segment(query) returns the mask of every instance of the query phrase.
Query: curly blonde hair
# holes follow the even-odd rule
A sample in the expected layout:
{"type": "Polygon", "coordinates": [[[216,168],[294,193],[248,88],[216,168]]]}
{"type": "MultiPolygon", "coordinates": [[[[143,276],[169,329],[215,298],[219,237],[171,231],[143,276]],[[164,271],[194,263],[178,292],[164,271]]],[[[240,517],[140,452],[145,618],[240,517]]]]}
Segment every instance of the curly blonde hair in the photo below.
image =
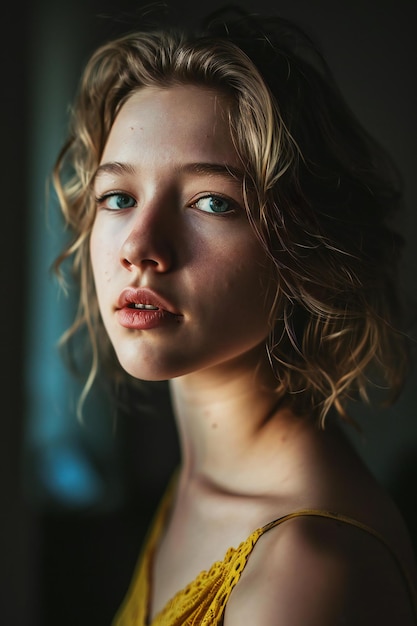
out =
{"type": "Polygon", "coordinates": [[[73,236],[54,265],[58,274],[64,261],[70,261],[75,278],[81,282],[78,314],[65,339],[74,338],[80,328],[87,327],[92,347],[92,364],[86,390],[91,386],[100,363],[108,364],[115,379],[133,382],[118,364],[100,318],[89,258],[89,239],[96,211],[90,186],[115,117],[125,101],[140,88],[154,86],[166,88],[175,84],[207,85],[227,94],[231,103],[229,121],[233,140],[245,173],[243,188],[248,218],[276,269],[277,289],[267,349],[276,376],[278,396],[298,414],[315,416],[323,425],[326,414],[333,408],[346,419],[346,404],[353,398],[367,399],[367,390],[372,383],[395,394],[400,390],[407,367],[406,341],[400,329],[400,309],[396,292],[396,271],[402,240],[389,226],[389,219],[402,203],[395,169],[349,111],[320,53],[305,34],[283,19],[223,15],[207,21],[199,34],[188,34],[175,28],[127,33],[99,47],[87,63],[72,111],[69,137],[56,162],[53,179],[64,218],[73,236]]]}

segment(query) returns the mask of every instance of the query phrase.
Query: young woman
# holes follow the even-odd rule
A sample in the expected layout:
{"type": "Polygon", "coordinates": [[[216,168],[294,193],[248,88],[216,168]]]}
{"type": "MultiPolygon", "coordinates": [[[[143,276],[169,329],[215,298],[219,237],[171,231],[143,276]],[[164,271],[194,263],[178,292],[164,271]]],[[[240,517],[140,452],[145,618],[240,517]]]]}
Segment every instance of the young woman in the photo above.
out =
{"type": "Polygon", "coordinates": [[[396,393],[406,373],[406,352],[396,295],[396,260],[401,241],[387,224],[399,201],[389,164],[345,106],[322,59],[305,35],[282,19],[224,15],[194,35],[168,29],[130,33],[97,49],[87,64],[73,111],[70,136],[56,164],[55,181],[63,213],[75,236],[56,263],[71,260],[81,284],[79,314],[70,334],[87,324],[93,349],[90,386],[101,362],[114,381],[168,381],[181,445],[181,463],[160,506],[123,605],[113,626],[169,626],[191,624],[242,626],[412,625],[416,623],[415,567],[410,542],[400,514],[343,437],[337,423],[349,419],[346,407],[352,398],[366,399],[368,387],[382,385],[396,393]]]}

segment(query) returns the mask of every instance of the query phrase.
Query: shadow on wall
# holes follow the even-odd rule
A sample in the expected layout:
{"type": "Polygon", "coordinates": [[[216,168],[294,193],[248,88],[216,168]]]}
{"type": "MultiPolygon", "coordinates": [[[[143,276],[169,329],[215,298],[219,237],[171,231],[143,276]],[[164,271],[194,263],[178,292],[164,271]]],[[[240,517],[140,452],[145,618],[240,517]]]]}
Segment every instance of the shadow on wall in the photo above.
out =
{"type": "Polygon", "coordinates": [[[396,503],[402,513],[409,530],[413,544],[415,554],[417,555],[417,507],[416,496],[417,474],[417,445],[415,445],[399,458],[391,479],[387,485],[387,489],[396,503]]]}

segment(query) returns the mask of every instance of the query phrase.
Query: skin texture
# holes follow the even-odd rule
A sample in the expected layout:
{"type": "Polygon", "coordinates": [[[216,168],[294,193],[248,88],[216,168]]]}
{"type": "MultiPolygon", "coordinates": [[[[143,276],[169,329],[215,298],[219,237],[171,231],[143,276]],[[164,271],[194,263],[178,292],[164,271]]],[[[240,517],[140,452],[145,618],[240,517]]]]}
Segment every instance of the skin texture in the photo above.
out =
{"type": "MultiPolygon", "coordinates": [[[[259,527],[299,508],[322,508],[355,517],[382,534],[413,573],[412,553],[406,529],[397,510],[335,427],[320,432],[309,416],[296,416],[277,402],[264,344],[269,328],[268,319],[275,287],[274,278],[243,209],[239,177],[229,175],[223,166],[240,170],[227,123],[227,99],[203,87],[177,86],[164,89],[145,88],[132,95],[121,109],[108,139],[93,188],[98,199],[90,250],[96,289],[103,321],[122,366],[134,377],[147,380],[169,379],[182,456],[178,486],[171,514],[153,563],[150,617],[156,614],[174,594],[259,527]],[[160,303],[170,314],[149,313],[158,322],[143,328],[147,313],[137,313],[141,328],[126,325],[123,316],[136,320],[131,308],[121,313],[120,295],[131,289],[143,288],[138,297],[145,304],[160,303]],[[210,196],[223,198],[213,203],[210,196]]],[[[226,608],[224,626],[255,624],[259,626],[336,626],[414,624],[403,582],[388,552],[371,537],[327,520],[293,520],[271,531],[260,540],[226,608]]]]}
{"type": "Polygon", "coordinates": [[[166,379],[203,369],[210,368],[248,352],[263,342],[268,333],[268,304],[265,290],[270,278],[265,273],[266,258],[250,227],[242,202],[240,181],[226,172],[196,171],[197,163],[240,168],[223,111],[226,101],[211,91],[188,87],[177,87],[169,90],[145,89],[132,96],[123,107],[114,124],[101,161],[101,169],[96,177],[95,192],[98,197],[117,191],[130,196],[132,207],[115,210],[117,196],[100,201],[91,238],[91,256],[100,308],[105,325],[122,366],[132,375],[145,380],[166,379]],[[130,286],[149,288],[168,301],[177,316],[151,330],[127,329],[121,326],[115,313],[119,296],[123,289],[130,286]],[[223,214],[210,211],[210,194],[221,195],[220,207],[230,206],[230,211],[223,214]],[[116,162],[124,165],[124,170],[109,169],[116,162]]]}

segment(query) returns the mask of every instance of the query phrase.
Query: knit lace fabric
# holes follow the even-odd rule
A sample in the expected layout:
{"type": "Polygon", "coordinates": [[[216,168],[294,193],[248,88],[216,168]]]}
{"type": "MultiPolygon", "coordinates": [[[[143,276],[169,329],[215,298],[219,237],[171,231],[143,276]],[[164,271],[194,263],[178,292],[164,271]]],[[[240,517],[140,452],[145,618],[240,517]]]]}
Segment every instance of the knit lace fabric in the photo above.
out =
{"type": "Polygon", "coordinates": [[[374,536],[388,549],[401,571],[417,616],[417,602],[415,590],[405,569],[396,554],[382,536],[373,529],[356,520],[337,513],[312,509],[296,511],[271,522],[255,531],[236,548],[228,548],[223,561],[217,561],[207,570],[202,571],[195,579],[171,598],[160,612],[150,622],[149,614],[153,560],[155,550],[163,529],[171,502],[171,487],[163,499],[150,532],[126,597],[111,626],[221,626],[227,602],[232,591],[238,582],[256,542],[264,533],[290,519],[302,516],[313,516],[331,519],[354,526],[374,536]]]}

